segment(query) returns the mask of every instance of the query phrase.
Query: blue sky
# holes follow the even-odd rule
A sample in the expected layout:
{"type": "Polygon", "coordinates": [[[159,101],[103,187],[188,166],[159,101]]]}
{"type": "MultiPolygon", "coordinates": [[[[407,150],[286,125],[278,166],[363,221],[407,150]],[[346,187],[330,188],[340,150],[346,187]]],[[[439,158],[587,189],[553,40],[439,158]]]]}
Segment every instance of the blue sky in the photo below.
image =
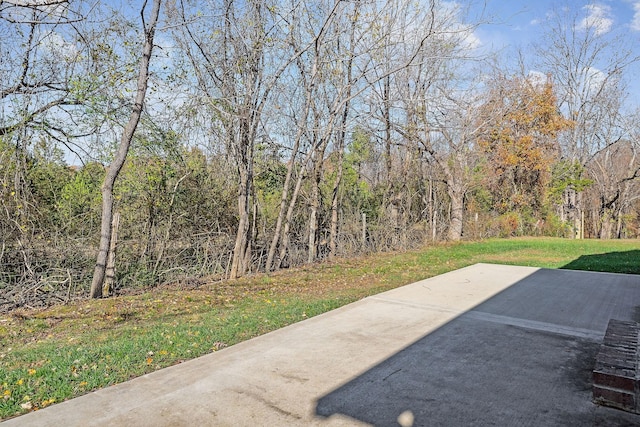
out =
{"type": "MultiPolygon", "coordinates": [[[[533,44],[545,45],[544,34],[546,25],[553,16],[568,11],[570,16],[576,16],[572,26],[578,31],[587,26],[592,28],[610,40],[620,36],[620,42],[633,51],[633,56],[640,57],[640,0],[565,0],[561,1],[547,0],[485,0],[477,0],[470,9],[472,19],[482,14],[484,23],[474,30],[474,37],[483,50],[500,52],[502,61],[507,67],[517,67],[518,49],[522,52],[526,66],[534,68],[537,62],[534,53],[533,44]]],[[[640,60],[626,69],[625,75],[628,86],[627,106],[634,109],[640,106],[640,60]]],[[[547,73],[545,71],[532,68],[523,71],[547,73]]],[[[613,52],[602,52],[604,58],[613,52]]],[[[599,72],[598,68],[593,68],[594,75],[599,72]]],[[[596,60],[594,67],[600,66],[596,60]]],[[[464,0],[458,0],[461,6],[464,0]]]]}
{"type": "Polygon", "coordinates": [[[486,16],[493,24],[485,25],[478,29],[477,34],[483,44],[498,47],[518,45],[525,47],[530,43],[537,41],[541,37],[542,27],[552,11],[568,7],[579,12],[584,21],[580,22],[595,25],[603,32],[624,31],[638,40],[640,39],[640,0],[608,0],[592,1],[574,0],[570,1],[538,0],[487,0],[486,7],[486,16]]]}

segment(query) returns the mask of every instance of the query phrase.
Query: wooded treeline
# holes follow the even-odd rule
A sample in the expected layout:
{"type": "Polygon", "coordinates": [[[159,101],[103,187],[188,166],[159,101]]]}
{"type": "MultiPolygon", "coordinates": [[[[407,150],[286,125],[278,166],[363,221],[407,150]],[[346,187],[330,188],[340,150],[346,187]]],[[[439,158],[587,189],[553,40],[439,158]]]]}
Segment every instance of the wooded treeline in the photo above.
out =
{"type": "Polygon", "coordinates": [[[558,12],[549,19],[539,40],[515,65],[479,44],[474,31],[491,19],[444,1],[177,0],[153,3],[161,10],[157,28],[149,5],[107,5],[96,2],[47,0],[28,7],[21,1],[0,3],[0,310],[87,295],[101,240],[105,238],[103,197],[106,177],[139,103],[141,115],[113,189],[113,240],[103,253],[115,260],[115,282],[106,293],[169,282],[195,283],[205,274],[228,278],[365,252],[404,249],[438,241],[524,235],[602,238],[637,238],[639,233],[640,118],[636,106],[629,103],[628,84],[639,63],[623,33],[607,32],[581,21],[582,9],[558,12]],[[145,98],[139,99],[146,43],[151,56],[145,98]]]}

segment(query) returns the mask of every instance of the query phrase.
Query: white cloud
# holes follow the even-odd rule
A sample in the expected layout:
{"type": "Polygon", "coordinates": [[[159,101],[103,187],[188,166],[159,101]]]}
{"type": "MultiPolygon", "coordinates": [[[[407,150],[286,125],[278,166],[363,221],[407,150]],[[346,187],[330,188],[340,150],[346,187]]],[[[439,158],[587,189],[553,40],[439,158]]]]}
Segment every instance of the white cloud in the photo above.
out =
{"type": "Polygon", "coordinates": [[[632,5],[634,10],[634,13],[632,21],[630,27],[632,31],[640,31],[640,1],[634,1],[632,5]]]}
{"type": "Polygon", "coordinates": [[[461,44],[463,48],[471,50],[478,48],[483,44],[480,39],[477,35],[472,27],[463,24],[459,24],[455,31],[459,31],[461,36],[461,44]]]}
{"type": "Polygon", "coordinates": [[[543,87],[546,84],[548,80],[548,76],[544,73],[536,70],[530,70],[528,74],[527,78],[531,83],[534,87],[539,88],[543,87]]]}
{"type": "Polygon", "coordinates": [[[466,24],[462,22],[462,16],[466,11],[458,1],[446,1],[441,4],[441,8],[436,12],[439,19],[449,22],[450,27],[449,31],[452,39],[456,39],[462,48],[470,50],[476,49],[483,45],[482,41],[476,32],[474,26],[466,24]]]}
{"type": "Polygon", "coordinates": [[[611,9],[609,6],[597,3],[585,5],[582,9],[587,12],[587,16],[581,20],[576,29],[582,30],[593,29],[597,35],[601,35],[610,31],[613,24],[613,20],[611,17],[611,9]]]}
{"type": "Polygon", "coordinates": [[[64,39],[60,34],[52,31],[44,36],[41,42],[41,46],[52,55],[67,60],[73,60],[77,55],[77,49],[73,44],[66,41],[64,39]]]}
{"type": "Polygon", "coordinates": [[[605,82],[607,77],[605,73],[597,68],[590,67],[585,69],[583,74],[584,78],[584,84],[587,85],[590,90],[594,92],[599,91],[601,87],[605,82]]]}

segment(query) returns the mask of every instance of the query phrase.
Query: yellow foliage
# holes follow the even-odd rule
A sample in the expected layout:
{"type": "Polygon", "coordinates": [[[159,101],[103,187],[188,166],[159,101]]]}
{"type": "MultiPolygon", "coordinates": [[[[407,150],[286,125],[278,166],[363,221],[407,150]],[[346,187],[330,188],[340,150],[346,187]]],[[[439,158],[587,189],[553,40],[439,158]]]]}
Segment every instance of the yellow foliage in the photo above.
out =
{"type": "Polygon", "coordinates": [[[543,202],[544,188],[550,180],[551,166],[557,157],[559,152],[557,137],[560,132],[571,128],[575,123],[564,118],[558,110],[552,84],[549,78],[543,85],[527,79],[515,78],[502,80],[493,90],[489,99],[482,111],[483,120],[487,123],[480,145],[487,157],[487,184],[498,197],[497,202],[502,203],[501,211],[506,212],[524,205],[539,205],[543,202]]]}

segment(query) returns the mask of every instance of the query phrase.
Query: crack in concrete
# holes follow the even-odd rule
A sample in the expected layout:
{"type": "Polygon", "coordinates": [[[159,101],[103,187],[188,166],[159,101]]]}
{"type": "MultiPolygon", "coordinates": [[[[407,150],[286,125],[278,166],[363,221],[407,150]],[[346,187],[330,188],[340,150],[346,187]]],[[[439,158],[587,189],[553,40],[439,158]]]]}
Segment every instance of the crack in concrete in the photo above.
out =
{"type": "Polygon", "coordinates": [[[263,404],[282,415],[290,417],[294,419],[298,420],[302,419],[302,416],[298,415],[286,410],[281,408],[274,403],[268,400],[262,396],[258,394],[249,391],[239,390],[231,390],[238,394],[244,395],[257,401],[263,404]]]}

